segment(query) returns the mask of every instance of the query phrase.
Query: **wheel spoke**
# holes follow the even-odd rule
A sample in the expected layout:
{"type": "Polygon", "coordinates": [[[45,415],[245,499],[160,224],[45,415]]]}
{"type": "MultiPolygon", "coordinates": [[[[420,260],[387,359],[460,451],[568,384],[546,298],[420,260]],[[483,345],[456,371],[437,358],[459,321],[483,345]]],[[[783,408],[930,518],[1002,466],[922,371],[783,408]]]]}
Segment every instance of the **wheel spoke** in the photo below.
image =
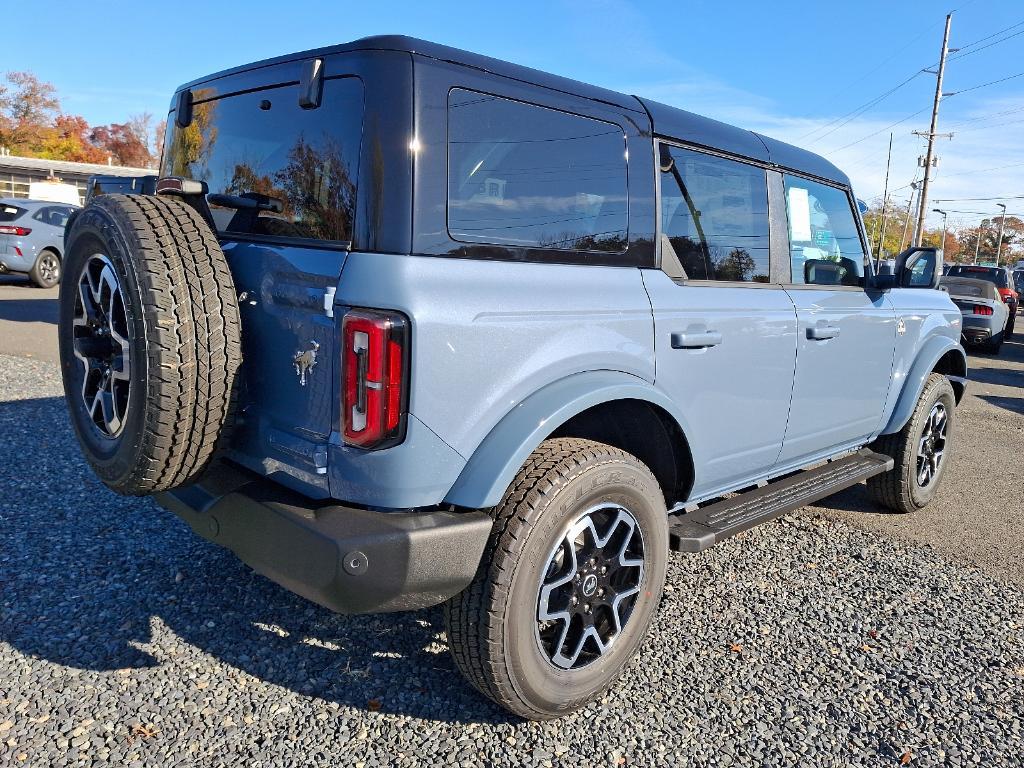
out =
{"type": "Polygon", "coordinates": [[[539,587],[537,611],[537,640],[546,657],[560,669],[576,669],[588,665],[608,651],[628,621],[644,576],[643,539],[636,518],[620,505],[602,504],[592,508],[573,521],[551,552],[539,587]]]}
{"type": "Polygon", "coordinates": [[[82,362],[82,401],[93,423],[104,437],[116,437],[124,425],[129,402],[131,373],[131,344],[124,300],[112,262],[103,254],[96,254],[88,258],[78,278],[75,313],[72,331],[72,347],[74,355],[82,362]]]}

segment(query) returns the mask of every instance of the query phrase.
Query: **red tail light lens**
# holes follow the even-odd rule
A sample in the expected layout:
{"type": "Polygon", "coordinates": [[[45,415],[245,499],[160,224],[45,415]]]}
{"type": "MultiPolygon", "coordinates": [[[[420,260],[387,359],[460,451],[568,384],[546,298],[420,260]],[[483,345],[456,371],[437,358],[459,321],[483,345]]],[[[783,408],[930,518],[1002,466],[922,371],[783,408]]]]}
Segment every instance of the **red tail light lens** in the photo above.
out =
{"type": "Polygon", "coordinates": [[[350,445],[370,449],[386,448],[398,443],[404,438],[408,394],[409,324],[405,317],[397,313],[372,310],[355,309],[347,312],[342,321],[343,350],[342,355],[343,398],[342,430],[345,442],[350,445]]]}
{"type": "Polygon", "coordinates": [[[973,308],[973,313],[977,315],[989,316],[993,315],[993,309],[990,307],[982,305],[975,305],[973,308]]]}
{"type": "Polygon", "coordinates": [[[9,225],[0,225],[0,234],[13,235],[21,237],[26,236],[31,233],[32,229],[19,226],[9,225]]]}

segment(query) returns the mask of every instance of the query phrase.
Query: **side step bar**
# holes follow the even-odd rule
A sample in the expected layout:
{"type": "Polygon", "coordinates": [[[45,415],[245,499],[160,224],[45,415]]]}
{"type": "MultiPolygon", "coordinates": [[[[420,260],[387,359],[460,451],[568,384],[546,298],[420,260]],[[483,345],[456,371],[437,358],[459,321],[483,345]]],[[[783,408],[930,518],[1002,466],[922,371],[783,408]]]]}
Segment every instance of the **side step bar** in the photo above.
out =
{"type": "Polygon", "coordinates": [[[862,448],[855,453],[813,469],[805,470],[734,497],[722,500],[688,513],[675,514],[670,517],[670,546],[672,550],[684,552],[700,552],[732,536],[817,501],[881,473],[891,470],[894,466],[893,458],[862,448]]]}

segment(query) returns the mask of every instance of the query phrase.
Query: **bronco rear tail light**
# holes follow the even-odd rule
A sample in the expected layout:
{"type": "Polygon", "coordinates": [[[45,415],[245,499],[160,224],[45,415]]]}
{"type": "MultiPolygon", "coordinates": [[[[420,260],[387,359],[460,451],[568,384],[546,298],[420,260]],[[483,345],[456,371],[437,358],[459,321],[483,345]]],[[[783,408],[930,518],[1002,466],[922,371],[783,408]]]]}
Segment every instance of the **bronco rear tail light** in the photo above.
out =
{"type": "Polygon", "coordinates": [[[987,306],[981,305],[975,305],[973,308],[973,313],[977,315],[991,316],[994,312],[992,308],[987,306]]]}
{"type": "Polygon", "coordinates": [[[409,323],[401,314],[376,310],[354,309],[346,313],[342,322],[343,351],[342,356],[343,400],[342,428],[344,441],[350,445],[368,449],[386,448],[401,442],[405,433],[409,382],[409,323]]]}
{"type": "Polygon", "coordinates": [[[9,225],[0,225],[0,234],[13,235],[23,237],[31,233],[32,229],[19,226],[9,225]]]}

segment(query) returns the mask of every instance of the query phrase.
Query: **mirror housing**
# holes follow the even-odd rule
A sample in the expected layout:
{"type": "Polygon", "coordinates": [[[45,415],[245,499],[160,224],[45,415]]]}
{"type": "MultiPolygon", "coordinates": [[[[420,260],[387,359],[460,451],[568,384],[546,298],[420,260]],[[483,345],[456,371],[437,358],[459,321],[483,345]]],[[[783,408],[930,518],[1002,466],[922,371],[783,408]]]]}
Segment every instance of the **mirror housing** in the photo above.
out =
{"type": "Polygon", "coordinates": [[[937,289],[942,276],[943,248],[914,246],[903,251],[895,258],[894,277],[896,287],[937,289]]]}

